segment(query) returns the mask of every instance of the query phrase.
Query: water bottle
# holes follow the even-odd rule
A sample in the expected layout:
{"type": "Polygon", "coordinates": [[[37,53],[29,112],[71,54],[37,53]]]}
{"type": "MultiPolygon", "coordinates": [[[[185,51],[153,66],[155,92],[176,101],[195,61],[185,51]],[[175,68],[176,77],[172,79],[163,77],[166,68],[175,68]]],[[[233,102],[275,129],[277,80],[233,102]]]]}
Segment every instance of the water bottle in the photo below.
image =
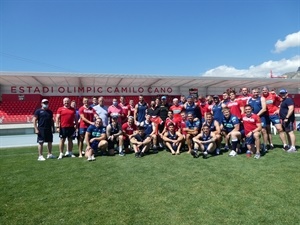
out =
{"type": "Polygon", "coordinates": [[[251,151],[249,150],[247,150],[246,154],[247,158],[250,158],[251,156],[251,151]]]}

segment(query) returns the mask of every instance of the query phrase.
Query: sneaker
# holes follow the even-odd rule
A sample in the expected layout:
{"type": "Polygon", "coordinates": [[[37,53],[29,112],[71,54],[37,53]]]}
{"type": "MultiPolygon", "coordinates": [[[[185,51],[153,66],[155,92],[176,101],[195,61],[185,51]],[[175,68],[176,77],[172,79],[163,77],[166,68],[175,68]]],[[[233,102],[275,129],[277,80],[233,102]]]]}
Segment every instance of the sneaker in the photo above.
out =
{"type": "Polygon", "coordinates": [[[204,152],[203,153],[203,157],[202,155],[203,159],[207,159],[208,155],[207,151],[206,151],[204,152]]]}
{"type": "Polygon", "coordinates": [[[45,161],[46,159],[42,156],[44,155],[42,155],[38,157],[38,161],[45,161]]]}
{"type": "Polygon", "coordinates": [[[288,153],[292,153],[297,152],[296,148],[294,147],[290,147],[287,151],[288,153]]]}
{"type": "Polygon", "coordinates": [[[164,147],[162,143],[159,143],[159,147],[162,148],[164,147]]]}
{"type": "Polygon", "coordinates": [[[48,154],[47,157],[47,159],[52,159],[57,158],[52,154],[48,154]]]}
{"type": "Polygon", "coordinates": [[[125,153],[122,151],[120,151],[119,154],[119,156],[125,156],[125,153]]]}
{"type": "Polygon", "coordinates": [[[287,145],[283,145],[285,146],[282,148],[284,151],[287,151],[291,148],[287,145]]]}
{"type": "Polygon", "coordinates": [[[82,155],[86,154],[85,153],[85,151],[82,151],[82,155]]]}
{"type": "Polygon", "coordinates": [[[136,158],[139,158],[140,156],[139,152],[136,152],[135,155],[136,158]]]}
{"type": "Polygon", "coordinates": [[[94,155],[91,156],[92,161],[95,161],[96,159],[94,155]]]}
{"type": "Polygon", "coordinates": [[[198,150],[195,149],[191,151],[191,155],[195,158],[198,158],[198,150]]]}
{"type": "Polygon", "coordinates": [[[237,155],[237,154],[234,150],[230,150],[232,151],[229,153],[229,156],[233,157],[237,155]]]}
{"type": "Polygon", "coordinates": [[[256,153],[254,157],[254,159],[259,159],[260,157],[260,153],[256,153]]]}
{"type": "Polygon", "coordinates": [[[274,149],[274,145],[272,144],[270,144],[269,147],[269,149],[274,149]]]}
{"type": "Polygon", "coordinates": [[[60,153],[58,159],[62,159],[63,157],[63,153],[60,153]]]}
{"type": "Polygon", "coordinates": [[[76,156],[71,152],[69,152],[69,157],[75,158],[76,156]]]}
{"type": "Polygon", "coordinates": [[[69,155],[69,151],[66,151],[64,156],[68,157],[69,155]]]}
{"type": "Polygon", "coordinates": [[[216,148],[215,152],[216,150],[216,155],[220,155],[220,150],[221,149],[217,148],[216,148]]]}
{"type": "Polygon", "coordinates": [[[139,157],[142,157],[146,154],[144,152],[140,152],[139,157]]]}
{"type": "Polygon", "coordinates": [[[94,160],[91,158],[93,157],[88,157],[87,161],[89,161],[89,162],[94,160]]]}
{"type": "Polygon", "coordinates": [[[229,151],[229,146],[225,145],[224,150],[225,151],[229,151]]]}

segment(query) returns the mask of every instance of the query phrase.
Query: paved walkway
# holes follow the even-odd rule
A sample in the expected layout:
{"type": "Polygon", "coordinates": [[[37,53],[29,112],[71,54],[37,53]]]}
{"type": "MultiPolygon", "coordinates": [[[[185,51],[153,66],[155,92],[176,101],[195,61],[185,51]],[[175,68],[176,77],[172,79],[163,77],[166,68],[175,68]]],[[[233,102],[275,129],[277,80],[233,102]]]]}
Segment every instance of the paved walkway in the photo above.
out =
{"type": "MultiPolygon", "coordinates": [[[[0,136],[0,149],[3,148],[17,147],[32,146],[37,146],[37,135],[35,134],[29,134],[25,135],[16,135],[0,136]]],[[[55,133],[53,136],[53,143],[54,145],[59,143],[59,140],[58,133],[55,133]]]]}

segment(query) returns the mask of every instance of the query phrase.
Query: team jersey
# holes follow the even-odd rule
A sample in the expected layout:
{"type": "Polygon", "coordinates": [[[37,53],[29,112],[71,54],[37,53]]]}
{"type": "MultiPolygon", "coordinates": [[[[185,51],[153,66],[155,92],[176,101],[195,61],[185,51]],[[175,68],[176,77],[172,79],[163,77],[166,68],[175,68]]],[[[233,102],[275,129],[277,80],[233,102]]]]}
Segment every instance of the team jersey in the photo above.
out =
{"type": "MultiPolygon", "coordinates": [[[[79,115],[83,115],[86,119],[92,122],[94,121],[94,116],[96,113],[95,109],[94,109],[90,107],[86,108],[87,107],[83,106],[79,108],[79,115]]],[[[88,128],[90,124],[81,119],[80,118],[79,127],[80,128],[88,128]]]]}
{"type": "Polygon", "coordinates": [[[129,109],[130,111],[130,106],[128,104],[124,103],[125,104],[119,103],[119,105],[122,109],[122,117],[127,117],[128,115],[129,109]]]}
{"type": "Polygon", "coordinates": [[[266,100],[266,103],[268,115],[274,115],[275,111],[279,110],[278,109],[278,107],[276,105],[277,102],[281,100],[280,99],[275,93],[268,93],[268,95],[266,96],[264,96],[266,100]]]}
{"type": "Polygon", "coordinates": [[[167,133],[167,136],[166,137],[172,140],[177,140],[178,136],[175,131],[173,135],[169,130],[167,133]]]}
{"type": "Polygon", "coordinates": [[[106,133],[106,127],[103,126],[97,127],[95,125],[91,125],[87,128],[87,132],[91,134],[90,138],[92,139],[93,138],[97,138],[101,136],[101,134],[106,133]]]}
{"type": "Polygon", "coordinates": [[[215,120],[216,120],[220,123],[222,123],[223,116],[222,109],[222,104],[221,102],[218,104],[213,105],[212,110],[213,116],[215,120]]]}
{"type": "Polygon", "coordinates": [[[186,127],[189,129],[194,130],[199,129],[201,124],[200,121],[201,120],[193,121],[187,120],[186,123],[186,127]]]}
{"type": "Polygon", "coordinates": [[[212,120],[211,123],[208,123],[206,120],[203,125],[203,126],[206,125],[208,125],[211,132],[212,131],[216,131],[216,127],[214,122],[216,121],[214,120],[212,120]]]}
{"type": "Polygon", "coordinates": [[[165,122],[165,127],[168,128],[169,124],[172,124],[170,123],[174,124],[175,131],[178,131],[179,127],[178,125],[180,122],[179,123],[174,120],[174,119],[175,118],[171,119],[168,117],[165,122]]]}
{"type": "Polygon", "coordinates": [[[132,135],[137,128],[135,124],[133,124],[130,126],[128,122],[127,122],[123,124],[122,127],[122,131],[126,133],[124,134],[131,135],[132,135]]]}
{"type": "Polygon", "coordinates": [[[250,99],[252,95],[248,94],[246,95],[242,95],[238,97],[237,98],[237,99],[242,107],[244,107],[247,103],[249,99],[250,99]]]}
{"type": "Polygon", "coordinates": [[[60,114],[60,127],[66,128],[69,127],[74,127],[74,123],[75,119],[76,111],[75,109],[71,107],[69,108],[63,106],[63,107],[58,108],[57,113],[59,116],[60,114]]]}
{"type": "Polygon", "coordinates": [[[259,96],[256,98],[249,98],[247,104],[248,104],[252,107],[253,111],[254,114],[258,114],[258,111],[259,113],[262,108],[261,99],[261,97],[259,96]]]}
{"type": "Polygon", "coordinates": [[[121,116],[123,112],[121,107],[119,105],[117,106],[112,106],[114,105],[108,107],[108,115],[111,117],[115,116],[118,117],[118,121],[119,123],[123,122],[121,120],[121,116]]]}
{"type": "Polygon", "coordinates": [[[245,135],[246,135],[250,132],[257,128],[257,123],[261,123],[260,117],[257,115],[253,113],[252,112],[250,116],[245,115],[247,114],[242,114],[242,118],[243,126],[245,131],[245,135]]]}
{"type": "Polygon", "coordinates": [[[241,108],[240,110],[241,105],[240,105],[239,101],[236,100],[232,101],[231,100],[227,103],[227,107],[231,110],[230,111],[231,114],[237,116],[240,120],[241,116],[241,108]]]}
{"type": "Polygon", "coordinates": [[[196,116],[196,112],[197,108],[194,102],[192,102],[192,104],[187,103],[185,106],[186,115],[187,114],[192,113],[194,117],[196,116]]]}
{"type": "Polygon", "coordinates": [[[170,109],[173,113],[173,119],[176,123],[181,121],[182,118],[180,114],[182,112],[183,108],[183,107],[184,106],[180,105],[175,106],[177,105],[172,105],[170,108],[170,109]]]}
{"type": "Polygon", "coordinates": [[[234,115],[230,115],[230,117],[228,118],[223,117],[222,124],[223,124],[223,128],[224,128],[226,132],[230,132],[234,129],[235,125],[239,124],[240,122],[238,118],[234,115]]]}
{"type": "Polygon", "coordinates": [[[109,130],[108,128],[110,128],[110,131],[109,135],[113,135],[119,133],[120,129],[120,127],[119,123],[116,123],[116,126],[114,126],[111,124],[110,124],[107,126],[107,130],[109,130]]]}
{"type": "Polygon", "coordinates": [[[209,105],[206,103],[199,103],[199,105],[201,112],[202,117],[203,119],[205,115],[207,112],[211,112],[209,110],[209,105]]]}
{"type": "Polygon", "coordinates": [[[143,102],[143,103],[138,102],[137,107],[137,116],[136,120],[139,122],[141,122],[145,120],[146,112],[146,111],[148,107],[147,103],[143,102]]]}
{"type": "Polygon", "coordinates": [[[151,121],[144,120],[146,121],[144,121],[139,125],[143,127],[144,127],[144,132],[149,135],[153,132],[153,128],[152,123],[151,121]]]}

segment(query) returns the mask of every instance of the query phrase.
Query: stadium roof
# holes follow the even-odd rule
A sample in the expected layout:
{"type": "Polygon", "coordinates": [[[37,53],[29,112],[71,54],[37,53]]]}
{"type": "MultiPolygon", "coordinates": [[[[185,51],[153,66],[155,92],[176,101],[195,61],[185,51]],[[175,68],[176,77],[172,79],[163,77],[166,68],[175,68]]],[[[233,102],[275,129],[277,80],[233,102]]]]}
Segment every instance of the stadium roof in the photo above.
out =
{"type": "Polygon", "coordinates": [[[100,85],[107,86],[131,86],[170,87],[202,88],[225,88],[223,89],[238,87],[246,87],[250,88],[268,86],[275,89],[284,88],[295,91],[293,93],[299,93],[300,89],[300,79],[259,78],[215,77],[188,76],[144,75],[109,74],[76,73],[46,72],[0,72],[0,84],[3,86],[18,86],[22,85],[39,86],[77,86],[81,87],[86,86],[96,86],[100,85]]]}

